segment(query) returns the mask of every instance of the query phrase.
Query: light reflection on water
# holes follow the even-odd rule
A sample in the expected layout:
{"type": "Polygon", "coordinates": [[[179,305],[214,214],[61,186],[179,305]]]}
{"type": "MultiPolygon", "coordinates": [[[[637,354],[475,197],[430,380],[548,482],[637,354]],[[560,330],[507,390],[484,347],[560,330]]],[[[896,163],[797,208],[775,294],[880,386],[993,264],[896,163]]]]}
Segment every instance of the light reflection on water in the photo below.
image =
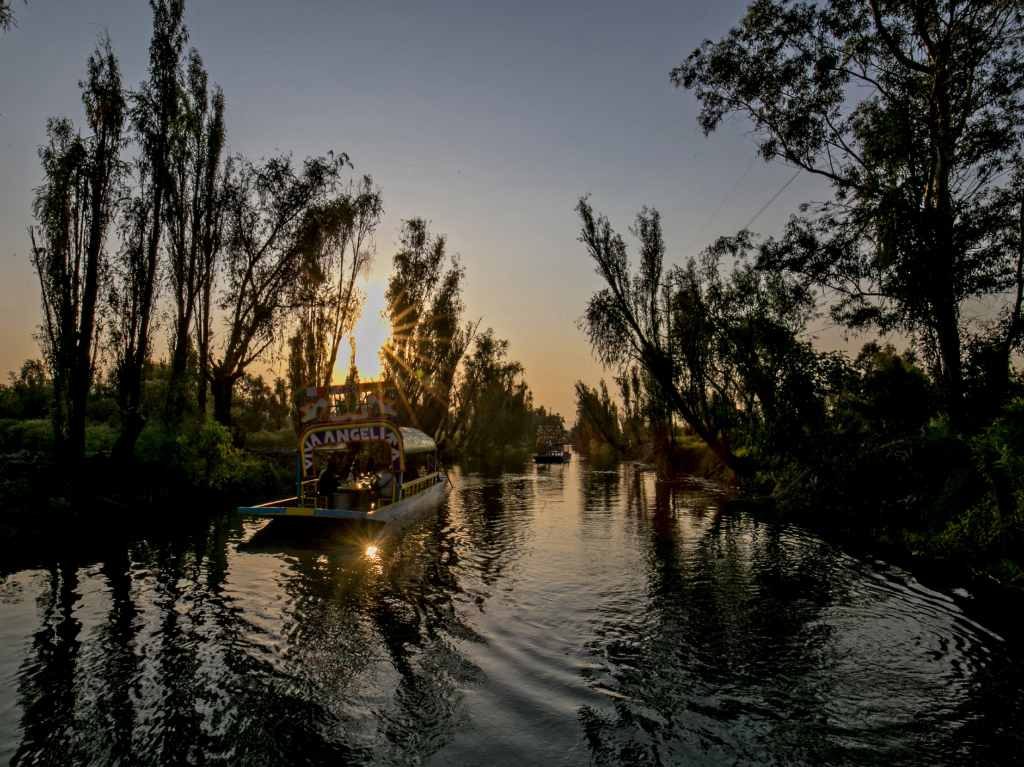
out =
{"type": "Polygon", "coordinates": [[[453,493],[443,510],[375,549],[357,536],[282,530],[226,514],[173,523],[144,539],[98,543],[78,560],[49,561],[0,579],[0,762],[31,764],[325,763],[552,764],[624,763],[947,764],[1011,762],[1024,756],[1021,648],[967,616],[954,596],[926,588],[901,569],[849,555],[801,530],[719,511],[719,493],[699,482],[669,487],[629,468],[595,472],[578,463],[532,468],[496,477],[455,474],[453,493]]]}

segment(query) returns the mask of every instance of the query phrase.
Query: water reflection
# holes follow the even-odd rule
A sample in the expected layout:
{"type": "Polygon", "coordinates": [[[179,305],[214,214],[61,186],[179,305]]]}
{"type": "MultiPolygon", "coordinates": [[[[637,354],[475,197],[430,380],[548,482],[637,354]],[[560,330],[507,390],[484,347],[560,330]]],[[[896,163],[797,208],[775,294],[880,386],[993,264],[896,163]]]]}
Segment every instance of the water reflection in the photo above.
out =
{"type": "Polygon", "coordinates": [[[447,506],[369,554],[359,533],[301,532],[246,522],[231,514],[197,515],[134,539],[110,540],[4,579],[1,595],[0,759],[19,764],[339,763],[350,764],[826,763],[919,764],[1006,763],[1024,755],[1019,724],[1024,708],[1021,648],[970,618],[950,596],[924,587],[903,570],[851,556],[799,530],[720,510],[720,493],[701,483],[666,485],[631,467],[596,472],[577,462],[566,466],[528,467],[502,476],[458,475],[447,506]]]}
{"type": "Polygon", "coordinates": [[[963,618],[953,602],[897,577],[878,573],[800,531],[719,512],[716,495],[699,486],[667,487],[632,475],[627,482],[626,515],[634,522],[646,565],[646,606],[600,628],[588,647],[600,661],[587,680],[610,695],[611,706],[581,706],[579,719],[597,763],[887,763],[952,764],[974,751],[964,741],[964,730],[978,714],[964,705],[977,673],[989,663],[993,637],[963,618]]]}

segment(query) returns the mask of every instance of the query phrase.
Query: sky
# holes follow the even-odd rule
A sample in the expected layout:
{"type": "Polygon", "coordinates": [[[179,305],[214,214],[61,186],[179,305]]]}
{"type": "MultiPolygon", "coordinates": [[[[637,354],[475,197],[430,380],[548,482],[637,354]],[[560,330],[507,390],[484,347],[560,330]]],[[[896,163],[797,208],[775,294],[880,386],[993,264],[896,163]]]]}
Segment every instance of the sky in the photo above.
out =
{"type": "MultiPolygon", "coordinates": [[[[464,263],[467,315],[511,342],[511,355],[522,362],[536,402],[574,419],[574,381],[595,382],[614,373],[600,369],[578,324],[588,298],[601,285],[580,242],[574,205],[583,194],[624,234],[641,205],[661,210],[670,263],[680,263],[716,238],[740,229],[791,180],[792,168],[759,160],[749,124],[737,117],[708,138],[698,129],[696,98],[670,84],[669,71],[706,38],[721,38],[741,17],[746,3],[738,0],[653,2],[374,2],[323,0],[190,0],[185,14],[191,42],[226,95],[229,151],[260,157],[284,151],[300,158],[333,150],[349,153],[358,174],[369,173],[383,190],[386,214],[377,234],[373,266],[363,285],[368,302],[356,331],[359,369],[365,377],[378,372],[377,350],[389,331],[380,316],[384,287],[403,219],[424,216],[464,263]]],[[[107,30],[118,53],[126,86],[144,79],[151,15],[145,0],[34,0],[14,4],[18,26],[0,37],[0,260],[0,373],[39,353],[33,334],[39,322],[38,286],[27,257],[32,191],[41,181],[37,154],[48,116],[66,115],[83,122],[78,85],[98,35],[107,30]]],[[[753,230],[776,234],[800,202],[826,196],[820,183],[802,174],[758,215],[753,230]]]]}

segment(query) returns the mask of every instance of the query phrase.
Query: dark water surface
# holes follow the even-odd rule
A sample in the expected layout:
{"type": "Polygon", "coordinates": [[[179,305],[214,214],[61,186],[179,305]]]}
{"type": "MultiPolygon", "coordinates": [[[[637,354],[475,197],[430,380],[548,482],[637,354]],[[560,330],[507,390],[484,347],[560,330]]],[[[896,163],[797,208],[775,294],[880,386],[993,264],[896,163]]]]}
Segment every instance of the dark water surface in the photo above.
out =
{"type": "Polygon", "coordinates": [[[0,764],[112,764],[259,763],[556,765],[565,764],[1009,764],[1024,761],[1024,654],[1018,640],[982,617],[967,592],[929,589],[899,567],[848,554],[800,529],[718,511],[720,497],[711,487],[662,485],[628,467],[602,473],[575,462],[491,478],[459,474],[447,505],[371,556],[357,543],[290,540],[230,513],[168,520],[142,539],[120,540],[0,577],[0,764]]]}

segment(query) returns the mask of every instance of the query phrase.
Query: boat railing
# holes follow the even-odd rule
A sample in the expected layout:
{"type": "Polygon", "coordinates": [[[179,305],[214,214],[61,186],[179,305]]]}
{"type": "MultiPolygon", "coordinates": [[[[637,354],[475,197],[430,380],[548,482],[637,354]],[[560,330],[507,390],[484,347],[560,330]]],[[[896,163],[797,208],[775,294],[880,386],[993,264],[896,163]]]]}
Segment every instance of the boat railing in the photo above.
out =
{"type": "Polygon", "coordinates": [[[307,499],[312,499],[311,505],[316,506],[316,493],[318,481],[316,477],[315,478],[303,480],[301,484],[301,490],[300,505],[307,506],[307,499]]]}
{"type": "Polygon", "coordinates": [[[403,483],[402,488],[401,497],[404,498],[414,495],[428,488],[437,482],[440,474],[436,472],[435,473],[403,483]]]}

